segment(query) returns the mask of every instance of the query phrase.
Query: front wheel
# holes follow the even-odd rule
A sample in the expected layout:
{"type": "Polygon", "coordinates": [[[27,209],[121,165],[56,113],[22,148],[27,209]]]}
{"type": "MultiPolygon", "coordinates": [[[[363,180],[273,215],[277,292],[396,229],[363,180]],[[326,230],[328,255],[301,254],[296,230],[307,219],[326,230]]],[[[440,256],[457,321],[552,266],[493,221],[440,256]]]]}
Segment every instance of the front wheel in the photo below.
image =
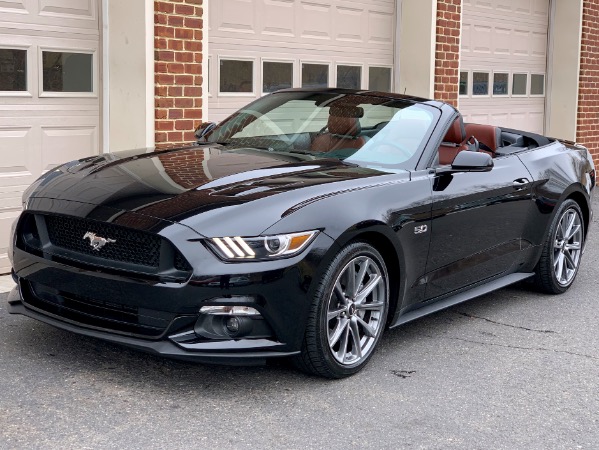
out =
{"type": "Polygon", "coordinates": [[[311,307],[301,353],[296,359],[296,366],[307,372],[329,378],[341,378],[354,374],[363,368],[372,355],[385,327],[389,305],[389,284],[387,271],[383,258],[375,248],[366,243],[359,242],[345,246],[334,259],[321,279],[311,307]]]}
{"type": "Polygon", "coordinates": [[[579,206],[575,201],[568,198],[559,208],[551,225],[536,272],[536,284],[542,291],[552,294],[560,294],[566,291],[574,281],[579,269],[584,241],[584,223],[582,213],[579,206]]]}

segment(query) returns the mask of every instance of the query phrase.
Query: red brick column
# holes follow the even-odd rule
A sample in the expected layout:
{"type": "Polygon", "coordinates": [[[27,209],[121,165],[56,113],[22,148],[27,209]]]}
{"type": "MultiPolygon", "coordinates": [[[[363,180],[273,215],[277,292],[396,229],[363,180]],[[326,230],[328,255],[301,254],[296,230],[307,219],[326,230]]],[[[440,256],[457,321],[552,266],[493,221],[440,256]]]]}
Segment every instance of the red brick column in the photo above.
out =
{"type": "Polygon", "coordinates": [[[437,0],[436,53],[435,80],[435,99],[441,100],[452,104],[457,107],[458,103],[459,70],[460,50],[461,16],[462,9],[461,0],[437,0]]]}
{"type": "Polygon", "coordinates": [[[157,147],[191,142],[194,138],[193,130],[202,117],[202,68],[203,0],[156,0],[154,4],[155,12],[155,119],[155,139],[157,147]]]}
{"type": "Polygon", "coordinates": [[[599,0],[585,0],[583,6],[582,40],[578,106],[577,129],[577,141],[586,146],[594,157],[595,164],[599,166],[599,0]]]}

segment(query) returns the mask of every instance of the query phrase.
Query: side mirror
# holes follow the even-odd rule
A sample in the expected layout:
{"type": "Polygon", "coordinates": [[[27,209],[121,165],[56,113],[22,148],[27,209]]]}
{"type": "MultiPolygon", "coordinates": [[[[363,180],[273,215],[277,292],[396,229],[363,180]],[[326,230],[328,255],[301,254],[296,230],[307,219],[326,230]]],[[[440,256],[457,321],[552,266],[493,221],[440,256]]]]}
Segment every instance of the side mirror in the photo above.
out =
{"type": "Polygon", "coordinates": [[[486,172],[491,171],[494,166],[493,159],[489,154],[482,152],[465,151],[465,150],[458,153],[450,167],[441,167],[436,170],[436,174],[447,174],[465,172],[486,172]]]}
{"type": "Polygon", "coordinates": [[[486,172],[491,171],[494,166],[493,159],[489,154],[481,152],[461,151],[456,156],[451,166],[451,172],[486,172]]]}
{"type": "Polygon", "coordinates": [[[195,135],[198,140],[200,140],[204,139],[206,135],[212,131],[216,126],[217,125],[213,122],[202,122],[195,130],[195,135]]]}

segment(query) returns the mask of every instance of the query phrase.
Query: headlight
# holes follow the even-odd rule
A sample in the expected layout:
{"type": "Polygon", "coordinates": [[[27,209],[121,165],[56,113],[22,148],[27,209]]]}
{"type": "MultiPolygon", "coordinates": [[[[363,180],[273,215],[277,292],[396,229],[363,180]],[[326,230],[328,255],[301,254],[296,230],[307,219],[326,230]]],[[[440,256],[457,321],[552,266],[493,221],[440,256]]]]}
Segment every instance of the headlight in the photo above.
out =
{"type": "Polygon", "coordinates": [[[304,232],[269,236],[251,237],[224,237],[208,239],[207,242],[210,248],[222,259],[226,261],[262,261],[290,257],[298,254],[306,248],[314,239],[319,231],[308,231],[304,232]]]}

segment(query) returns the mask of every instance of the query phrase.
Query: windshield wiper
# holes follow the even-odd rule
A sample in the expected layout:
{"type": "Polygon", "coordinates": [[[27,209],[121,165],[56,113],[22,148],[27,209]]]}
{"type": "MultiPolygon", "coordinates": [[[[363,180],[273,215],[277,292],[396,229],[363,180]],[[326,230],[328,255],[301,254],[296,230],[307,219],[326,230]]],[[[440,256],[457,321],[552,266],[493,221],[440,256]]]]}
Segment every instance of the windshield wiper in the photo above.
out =
{"type": "Polygon", "coordinates": [[[294,153],[299,154],[316,156],[317,155],[313,152],[301,150],[291,149],[287,149],[289,150],[285,150],[285,152],[290,153],[294,153]]]}
{"type": "Polygon", "coordinates": [[[276,148],[263,146],[247,145],[243,144],[234,142],[210,142],[206,144],[214,144],[224,146],[233,146],[242,149],[265,150],[263,151],[274,152],[278,150],[274,149],[276,148]]]}
{"type": "Polygon", "coordinates": [[[204,142],[198,142],[201,144],[212,145],[216,145],[227,146],[231,144],[232,144],[232,142],[218,141],[208,141],[204,142]]]}

